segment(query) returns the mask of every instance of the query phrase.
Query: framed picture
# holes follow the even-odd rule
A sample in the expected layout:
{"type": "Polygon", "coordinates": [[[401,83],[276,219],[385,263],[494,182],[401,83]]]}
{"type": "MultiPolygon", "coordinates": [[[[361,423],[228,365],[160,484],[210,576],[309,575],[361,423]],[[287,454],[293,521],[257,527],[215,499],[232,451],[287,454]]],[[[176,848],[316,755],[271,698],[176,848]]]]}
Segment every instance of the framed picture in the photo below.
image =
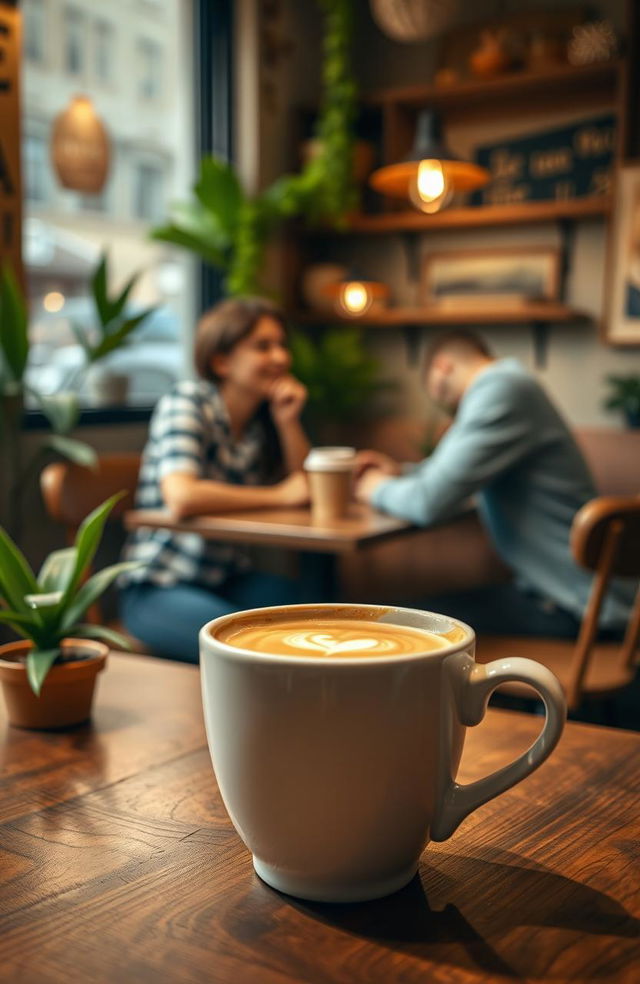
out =
{"type": "Polygon", "coordinates": [[[607,270],[603,332],[603,339],[607,344],[625,346],[640,346],[640,164],[620,168],[617,176],[614,215],[610,228],[607,252],[607,270]]]}
{"type": "Polygon", "coordinates": [[[422,300],[425,305],[452,308],[483,305],[494,307],[523,305],[557,300],[559,287],[560,251],[551,247],[530,247],[510,249],[488,249],[435,253],[428,255],[424,262],[422,300]]]}

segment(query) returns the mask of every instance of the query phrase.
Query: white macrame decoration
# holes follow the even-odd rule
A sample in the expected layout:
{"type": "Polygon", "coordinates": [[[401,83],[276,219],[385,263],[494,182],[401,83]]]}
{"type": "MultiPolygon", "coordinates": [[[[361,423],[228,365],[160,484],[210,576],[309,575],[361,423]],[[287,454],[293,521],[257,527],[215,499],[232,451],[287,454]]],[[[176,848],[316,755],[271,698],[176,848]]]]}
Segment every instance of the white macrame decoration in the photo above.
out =
{"type": "Polygon", "coordinates": [[[369,0],[373,17],[380,29],[395,41],[406,42],[424,41],[436,36],[451,27],[456,20],[460,7],[460,0],[369,0]]]}

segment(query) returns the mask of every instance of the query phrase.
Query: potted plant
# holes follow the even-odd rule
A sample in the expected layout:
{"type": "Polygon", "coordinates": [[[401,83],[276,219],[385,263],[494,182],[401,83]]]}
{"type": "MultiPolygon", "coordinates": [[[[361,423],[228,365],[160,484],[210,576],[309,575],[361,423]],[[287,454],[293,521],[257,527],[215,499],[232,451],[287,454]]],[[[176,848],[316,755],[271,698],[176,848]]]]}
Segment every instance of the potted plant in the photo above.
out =
{"type": "Polygon", "coordinates": [[[606,378],[609,390],[604,402],[605,410],[621,410],[629,428],[640,428],[640,375],[621,376],[611,375],[606,378]]]}
{"type": "Polygon", "coordinates": [[[337,328],[327,328],[315,341],[301,331],[294,331],[291,336],[292,372],[307,387],[308,395],[306,413],[309,429],[315,440],[325,443],[338,443],[348,437],[343,431],[363,413],[371,413],[371,397],[394,386],[393,382],[381,381],[378,377],[379,367],[377,361],[365,351],[360,330],[355,326],[341,326],[337,328]]]}
{"type": "Polygon", "coordinates": [[[272,231],[287,219],[297,216],[313,221],[324,220],[340,224],[352,209],[357,197],[353,174],[354,123],[356,112],[356,86],[353,78],[351,44],[353,25],[353,0],[318,0],[325,16],[325,32],[323,44],[323,90],[322,105],[315,130],[316,152],[299,174],[282,176],[260,194],[250,195],[245,192],[233,167],[226,162],[213,156],[201,159],[199,176],[193,188],[194,200],[173,205],[168,223],[151,231],[151,238],[184,248],[196,254],[206,263],[225,272],[225,293],[234,296],[265,293],[259,280],[266,242],[272,231]]]}
{"type": "Polygon", "coordinates": [[[128,315],[126,307],[130,295],[139,278],[139,273],[134,274],[119,293],[109,296],[107,288],[109,277],[107,253],[103,252],[90,281],[91,293],[95,310],[95,324],[89,329],[72,322],[71,327],[84,352],[87,364],[90,368],[89,381],[94,403],[98,405],[118,405],[126,402],[128,377],[95,365],[127,342],[133,331],[157,309],[153,305],[132,316],[128,315]]]}
{"type": "Polygon", "coordinates": [[[10,723],[16,726],[37,729],[53,729],[77,724],[89,719],[97,673],[103,669],[109,648],[102,640],[127,649],[127,639],[105,627],[81,622],[85,613],[121,572],[138,564],[126,562],[109,566],[87,578],[87,574],[100,541],[106,519],[116,502],[126,493],[122,492],[111,497],[86,517],[78,531],[74,546],[53,552],[46,558],[38,575],[34,575],[22,552],[0,526],[0,598],[6,607],[0,608],[0,619],[26,640],[0,645],[0,676],[10,723]]]}
{"type": "Polygon", "coordinates": [[[6,477],[4,485],[6,492],[7,525],[13,537],[20,540],[22,512],[21,507],[26,485],[52,452],[87,467],[93,467],[97,460],[96,452],[88,445],[69,437],[79,418],[77,399],[70,393],[44,396],[32,387],[27,387],[25,378],[29,354],[28,317],[25,299],[10,267],[0,267],[0,449],[6,477]],[[30,457],[24,454],[23,427],[25,396],[27,389],[37,409],[41,409],[51,428],[51,433],[46,434],[30,457]]]}

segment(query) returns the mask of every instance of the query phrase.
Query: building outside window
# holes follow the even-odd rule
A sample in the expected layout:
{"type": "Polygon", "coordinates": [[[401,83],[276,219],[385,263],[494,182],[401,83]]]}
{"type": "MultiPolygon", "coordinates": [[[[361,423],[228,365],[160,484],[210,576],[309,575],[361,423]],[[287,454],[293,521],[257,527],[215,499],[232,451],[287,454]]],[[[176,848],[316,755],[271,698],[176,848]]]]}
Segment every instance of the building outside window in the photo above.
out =
{"type": "Polygon", "coordinates": [[[25,196],[28,202],[41,205],[47,202],[50,197],[50,170],[48,146],[45,137],[26,134],[23,143],[23,157],[25,181],[25,196]]]}
{"type": "Polygon", "coordinates": [[[67,7],[64,16],[64,54],[66,71],[73,75],[79,75],[83,72],[86,52],[85,28],[86,24],[84,13],[79,9],[72,7],[67,7]]]}
{"type": "Polygon", "coordinates": [[[95,76],[98,81],[107,84],[113,80],[113,63],[115,52],[115,31],[113,25],[104,20],[95,20],[94,25],[94,46],[95,60],[94,64],[95,76]]]}
{"type": "Polygon", "coordinates": [[[162,76],[162,52],[160,46],[154,41],[148,38],[139,38],[137,44],[137,60],[139,68],[139,76],[138,93],[140,98],[146,100],[157,100],[161,94],[162,76]]]}
{"type": "Polygon", "coordinates": [[[133,213],[136,218],[150,222],[160,222],[164,212],[163,172],[160,165],[148,163],[140,163],[135,166],[134,179],[133,213]]]}
{"type": "Polygon", "coordinates": [[[41,64],[45,61],[46,45],[46,27],[45,0],[23,0],[22,8],[23,12],[24,38],[24,53],[26,58],[35,63],[41,64]]]}
{"type": "MultiPolygon", "coordinates": [[[[83,353],[73,328],[95,326],[95,309],[90,286],[92,274],[103,251],[109,256],[109,293],[116,294],[136,272],[141,275],[126,305],[129,315],[152,306],[158,310],[131,338],[129,343],[95,365],[101,369],[124,373],[129,378],[129,406],[152,406],[180,377],[191,372],[191,339],[196,317],[195,259],[188,253],[149,239],[150,228],[167,220],[171,201],[188,199],[195,174],[195,122],[193,78],[192,0],[165,0],[161,6],[131,0],[118,0],[99,6],[95,0],[41,0],[48,19],[45,34],[52,42],[52,54],[44,64],[22,59],[23,154],[24,168],[24,256],[30,315],[31,344],[27,383],[45,394],[77,389],[82,406],[96,406],[83,353]],[[52,125],[77,91],[89,97],[107,132],[111,149],[109,174],[103,190],[96,196],[61,187],[50,159],[52,125]],[[137,40],[150,38],[142,66],[133,68],[139,49],[137,40]],[[59,41],[59,57],[53,58],[53,39],[59,41]],[[56,310],[46,299],[56,295],[56,310]],[[139,99],[142,89],[151,98],[139,99]]],[[[38,9],[38,0],[25,0],[25,8],[38,9]]]]}

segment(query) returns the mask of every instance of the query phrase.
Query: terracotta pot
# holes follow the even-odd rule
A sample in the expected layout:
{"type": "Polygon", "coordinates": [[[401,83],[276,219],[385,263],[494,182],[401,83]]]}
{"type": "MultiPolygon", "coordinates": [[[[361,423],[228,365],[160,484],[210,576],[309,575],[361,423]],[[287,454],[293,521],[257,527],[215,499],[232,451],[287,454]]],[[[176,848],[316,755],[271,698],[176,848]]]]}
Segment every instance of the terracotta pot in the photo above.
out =
{"type": "Polygon", "coordinates": [[[109,650],[107,645],[99,641],[80,639],[65,639],[61,645],[65,657],[65,662],[53,665],[44,681],[39,698],[34,694],[28,682],[24,660],[31,646],[29,641],[20,641],[0,646],[0,675],[9,721],[13,726],[39,730],[56,729],[79,724],[89,719],[97,674],[103,670],[109,650]]]}

